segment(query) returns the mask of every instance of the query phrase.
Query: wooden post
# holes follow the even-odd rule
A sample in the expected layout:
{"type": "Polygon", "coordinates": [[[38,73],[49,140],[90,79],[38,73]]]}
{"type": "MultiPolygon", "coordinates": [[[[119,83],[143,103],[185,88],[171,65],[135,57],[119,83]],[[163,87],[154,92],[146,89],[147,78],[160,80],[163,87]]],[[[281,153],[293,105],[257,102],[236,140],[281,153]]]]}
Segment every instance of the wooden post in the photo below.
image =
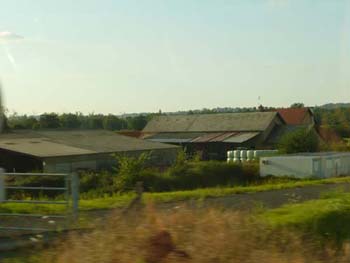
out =
{"type": "Polygon", "coordinates": [[[5,202],[6,198],[5,180],[4,171],[4,169],[0,168],[0,203],[5,202]]]}
{"type": "Polygon", "coordinates": [[[72,209],[73,217],[76,219],[78,217],[79,207],[79,178],[78,174],[74,172],[74,173],[71,174],[71,184],[72,202],[72,209]]]}
{"type": "Polygon", "coordinates": [[[137,198],[141,200],[142,199],[142,195],[144,190],[143,187],[143,183],[142,181],[138,181],[136,184],[135,189],[136,195],[137,193],[137,198]]]}

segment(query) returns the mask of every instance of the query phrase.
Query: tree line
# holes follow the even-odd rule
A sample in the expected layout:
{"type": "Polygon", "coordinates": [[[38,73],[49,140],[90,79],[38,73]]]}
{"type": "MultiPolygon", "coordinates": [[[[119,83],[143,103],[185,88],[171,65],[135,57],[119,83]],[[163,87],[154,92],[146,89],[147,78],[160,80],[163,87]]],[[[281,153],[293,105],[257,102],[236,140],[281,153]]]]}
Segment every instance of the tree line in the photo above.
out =
{"type": "Polygon", "coordinates": [[[316,123],[325,128],[331,130],[335,131],[338,135],[344,138],[350,138],[350,108],[344,107],[340,107],[332,109],[323,108],[321,107],[316,107],[318,108],[314,108],[314,112],[316,121],[316,123]]]}
{"type": "Polygon", "coordinates": [[[94,129],[117,130],[141,130],[144,128],[151,117],[151,115],[139,115],[127,117],[122,117],[110,114],[109,115],[97,114],[92,114],[86,115],[79,113],[66,113],[62,114],[52,113],[46,113],[39,116],[18,115],[16,114],[8,117],[6,126],[10,129],[31,129],[35,130],[40,129],[94,129]]]}
{"type": "MultiPolygon", "coordinates": [[[[110,115],[94,114],[85,115],[81,113],[67,113],[63,114],[47,113],[37,116],[20,115],[14,114],[8,117],[4,127],[11,129],[57,129],[61,128],[68,129],[95,129],[118,130],[142,130],[154,115],[165,115],[170,113],[160,113],[150,113],[124,117],[108,114],[110,115]]],[[[350,107],[339,107],[335,108],[317,107],[312,108],[314,113],[316,122],[317,125],[333,131],[343,138],[350,138],[350,107]]],[[[258,107],[248,108],[225,108],[224,110],[220,109],[205,109],[193,111],[186,111],[180,113],[184,114],[201,114],[229,112],[245,112],[268,111],[275,110],[275,108],[269,107],[263,107],[262,105],[258,107]]],[[[294,103],[294,104],[289,107],[296,108],[304,107],[304,104],[300,103],[294,103]]]]}

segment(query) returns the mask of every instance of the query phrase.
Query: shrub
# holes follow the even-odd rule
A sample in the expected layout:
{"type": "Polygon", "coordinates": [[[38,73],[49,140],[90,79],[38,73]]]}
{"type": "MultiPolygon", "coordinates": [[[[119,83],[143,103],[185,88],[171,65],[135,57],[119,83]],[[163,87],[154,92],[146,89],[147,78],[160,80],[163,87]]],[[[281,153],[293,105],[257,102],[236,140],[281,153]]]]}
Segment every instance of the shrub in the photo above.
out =
{"type": "Polygon", "coordinates": [[[312,130],[302,128],[290,133],[289,133],[282,137],[279,143],[278,147],[280,152],[285,153],[291,153],[310,152],[314,152],[318,151],[319,147],[319,141],[317,136],[315,132],[312,130]]]}
{"type": "Polygon", "coordinates": [[[114,155],[117,159],[118,167],[116,167],[117,174],[114,178],[114,182],[113,183],[116,191],[125,191],[132,190],[135,186],[137,182],[141,180],[141,173],[146,167],[146,162],[150,157],[150,153],[143,153],[137,157],[130,157],[123,155],[114,155]]]}
{"type": "Polygon", "coordinates": [[[242,165],[238,164],[229,164],[224,162],[214,161],[207,162],[186,162],[183,167],[178,165],[169,169],[163,173],[153,170],[142,171],[140,179],[144,182],[145,191],[154,191],[159,192],[177,190],[190,190],[198,188],[202,188],[222,186],[245,185],[258,180],[258,164],[246,164],[242,165]]]}
{"type": "Polygon", "coordinates": [[[106,194],[113,194],[114,191],[113,182],[114,175],[106,171],[104,171],[99,173],[89,172],[84,172],[80,174],[80,191],[85,197],[90,196],[88,197],[93,197],[100,196],[106,194]]]}

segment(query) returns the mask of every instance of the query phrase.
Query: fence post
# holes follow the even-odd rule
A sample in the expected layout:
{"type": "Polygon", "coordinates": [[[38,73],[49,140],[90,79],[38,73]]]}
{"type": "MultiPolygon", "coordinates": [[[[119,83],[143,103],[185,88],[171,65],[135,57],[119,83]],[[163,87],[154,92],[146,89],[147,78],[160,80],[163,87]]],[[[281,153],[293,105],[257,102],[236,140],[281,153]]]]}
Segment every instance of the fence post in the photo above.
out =
{"type": "Polygon", "coordinates": [[[79,178],[78,174],[74,172],[74,173],[71,174],[71,183],[72,201],[72,207],[73,217],[76,218],[77,218],[79,209],[79,178]]]}
{"type": "Polygon", "coordinates": [[[4,170],[4,169],[0,168],[0,203],[4,202],[6,199],[5,181],[4,170]]]}

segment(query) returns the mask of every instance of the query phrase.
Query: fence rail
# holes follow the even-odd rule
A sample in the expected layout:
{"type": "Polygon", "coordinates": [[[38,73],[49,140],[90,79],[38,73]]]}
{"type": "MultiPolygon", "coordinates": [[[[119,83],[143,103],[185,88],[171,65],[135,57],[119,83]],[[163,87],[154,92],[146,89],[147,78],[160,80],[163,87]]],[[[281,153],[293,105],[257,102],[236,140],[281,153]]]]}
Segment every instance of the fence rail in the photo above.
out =
{"type": "MultiPolygon", "coordinates": [[[[77,218],[79,206],[79,178],[76,173],[70,174],[37,173],[7,173],[2,169],[0,169],[0,204],[10,203],[28,205],[66,205],[66,213],[62,215],[19,213],[0,213],[0,217],[6,217],[10,218],[14,217],[21,218],[35,218],[48,220],[51,219],[60,219],[77,218]],[[7,177],[15,178],[16,177],[24,177],[22,176],[41,177],[45,176],[48,177],[64,177],[64,186],[60,187],[32,186],[8,185],[7,177]],[[57,191],[58,193],[62,192],[63,196],[63,200],[34,200],[8,199],[7,192],[17,190],[26,191],[57,191]]],[[[2,226],[0,223],[0,231],[47,231],[49,228],[42,227],[26,226],[22,225],[8,226],[2,226]]]]}

